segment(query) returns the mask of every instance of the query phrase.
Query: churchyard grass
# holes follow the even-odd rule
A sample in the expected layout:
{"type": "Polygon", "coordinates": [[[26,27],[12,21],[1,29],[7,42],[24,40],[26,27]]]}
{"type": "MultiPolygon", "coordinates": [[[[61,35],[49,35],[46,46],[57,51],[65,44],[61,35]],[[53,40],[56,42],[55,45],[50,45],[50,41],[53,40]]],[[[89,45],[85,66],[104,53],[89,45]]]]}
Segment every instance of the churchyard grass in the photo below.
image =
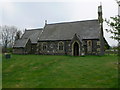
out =
{"type": "Polygon", "coordinates": [[[75,56],[59,56],[41,55],[12,55],[11,59],[5,59],[3,56],[2,62],[3,66],[2,67],[2,84],[3,88],[117,88],[118,86],[118,67],[116,63],[117,63],[117,56],[115,55],[95,56],[73,57],[75,56]]]}

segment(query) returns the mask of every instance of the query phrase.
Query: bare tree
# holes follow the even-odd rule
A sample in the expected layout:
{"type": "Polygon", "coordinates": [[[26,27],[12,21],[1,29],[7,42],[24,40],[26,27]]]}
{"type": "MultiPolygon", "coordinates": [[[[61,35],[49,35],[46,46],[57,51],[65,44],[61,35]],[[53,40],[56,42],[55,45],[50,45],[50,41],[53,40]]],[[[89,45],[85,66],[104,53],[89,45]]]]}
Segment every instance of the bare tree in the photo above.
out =
{"type": "Polygon", "coordinates": [[[3,25],[5,26],[1,26],[2,32],[2,44],[5,49],[8,47],[13,45],[14,43],[16,32],[17,32],[17,28],[14,26],[9,26],[3,25]]]}

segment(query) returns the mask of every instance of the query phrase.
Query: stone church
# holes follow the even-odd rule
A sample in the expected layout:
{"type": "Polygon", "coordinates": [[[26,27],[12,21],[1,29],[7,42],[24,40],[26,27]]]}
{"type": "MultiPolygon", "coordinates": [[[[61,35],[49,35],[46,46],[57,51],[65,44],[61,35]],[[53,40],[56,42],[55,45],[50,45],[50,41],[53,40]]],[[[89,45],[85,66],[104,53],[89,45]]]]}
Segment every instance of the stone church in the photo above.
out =
{"type": "Polygon", "coordinates": [[[15,43],[13,47],[13,53],[16,54],[31,54],[50,55],[70,55],[74,56],[89,55],[104,55],[105,48],[109,46],[107,42],[104,37],[103,32],[103,25],[102,12],[102,8],[101,4],[98,8],[98,19],[90,20],[79,21],[69,22],[65,22],[50,24],[45,23],[45,24],[44,28],[38,29],[25,30],[25,32],[20,39],[15,41],[15,43]]]}

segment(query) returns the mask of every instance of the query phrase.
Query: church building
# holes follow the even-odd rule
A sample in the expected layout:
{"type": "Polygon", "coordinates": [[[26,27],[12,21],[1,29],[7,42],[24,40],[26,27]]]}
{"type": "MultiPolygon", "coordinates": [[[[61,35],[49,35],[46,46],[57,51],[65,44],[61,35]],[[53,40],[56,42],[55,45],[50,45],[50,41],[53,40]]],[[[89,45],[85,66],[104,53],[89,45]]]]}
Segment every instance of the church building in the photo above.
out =
{"type": "Polygon", "coordinates": [[[79,21],[69,22],[65,22],[50,24],[45,24],[44,28],[39,29],[25,30],[25,32],[22,37],[18,40],[16,40],[14,45],[13,48],[13,53],[18,54],[31,54],[50,55],[69,55],[73,56],[90,55],[104,55],[105,48],[109,46],[107,42],[104,37],[103,30],[103,25],[102,12],[102,8],[101,4],[98,8],[98,19],[88,20],[79,21]]]}

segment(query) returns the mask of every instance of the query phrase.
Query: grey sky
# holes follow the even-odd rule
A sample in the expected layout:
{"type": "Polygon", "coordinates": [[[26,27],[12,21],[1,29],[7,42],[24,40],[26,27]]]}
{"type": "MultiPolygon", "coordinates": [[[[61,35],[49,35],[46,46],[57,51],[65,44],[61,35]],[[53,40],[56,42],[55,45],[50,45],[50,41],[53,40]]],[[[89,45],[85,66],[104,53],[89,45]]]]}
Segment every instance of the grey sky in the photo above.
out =
{"type": "MultiPolygon", "coordinates": [[[[105,18],[109,19],[110,16],[114,16],[118,14],[118,7],[115,1],[116,0],[84,0],[74,1],[73,3],[73,0],[69,1],[65,1],[65,0],[61,2],[60,1],[58,2],[51,1],[51,2],[46,1],[46,2],[10,2],[2,2],[0,6],[0,16],[1,14],[0,20],[0,24],[3,25],[12,25],[16,26],[20,29],[23,30],[26,28],[40,28],[44,27],[44,21],[47,20],[49,24],[50,23],[57,23],[62,22],[79,21],[84,20],[97,19],[98,17],[97,10],[98,4],[99,6],[101,1],[102,2],[103,10],[103,18],[105,18]],[[2,10],[1,8],[2,6],[2,10]]],[[[107,34],[104,30],[105,36],[105,37],[110,45],[117,45],[117,42],[109,38],[110,36],[110,34],[107,34]]],[[[107,28],[108,28],[107,25],[104,24],[104,29],[107,28]]]]}

